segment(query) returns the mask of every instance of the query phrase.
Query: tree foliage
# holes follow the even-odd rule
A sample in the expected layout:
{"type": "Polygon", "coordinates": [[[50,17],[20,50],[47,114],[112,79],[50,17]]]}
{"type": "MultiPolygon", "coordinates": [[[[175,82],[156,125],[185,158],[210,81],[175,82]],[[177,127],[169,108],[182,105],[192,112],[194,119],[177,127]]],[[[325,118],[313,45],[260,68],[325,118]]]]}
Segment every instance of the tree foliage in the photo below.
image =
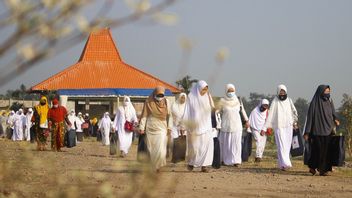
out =
{"type": "Polygon", "coordinates": [[[347,150],[350,156],[352,156],[352,96],[346,95],[348,94],[343,94],[342,106],[340,107],[339,112],[339,113],[341,117],[341,126],[345,132],[347,150]]]}
{"type": "Polygon", "coordinates": [[[198,82],[198,80],[196,79],[192,79],[191,76],[187,75],[181,79],[177,81],[176,80],[176,85],[184,92],[187,94],[189,93],[191,88],[194,83],[198,82]]]}

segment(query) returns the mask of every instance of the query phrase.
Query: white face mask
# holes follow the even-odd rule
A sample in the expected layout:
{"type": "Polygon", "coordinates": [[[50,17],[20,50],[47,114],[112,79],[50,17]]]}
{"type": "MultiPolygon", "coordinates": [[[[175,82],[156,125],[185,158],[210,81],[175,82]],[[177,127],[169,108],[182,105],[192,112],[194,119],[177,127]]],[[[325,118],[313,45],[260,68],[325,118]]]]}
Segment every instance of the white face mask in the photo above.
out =
{"type": "Polygon", "coordinates": [[[235,95],[235,92],[228,92],[227,95],[228,98],[232,98],[235,97],[236,93],[235,95]]]}
{"type": "Polygon", "coordinates": [[[53,105],[54,108],[58,108],[58,105],[53,105]]]}
{"type": "Polygon", "coordinates": [[[124,106],[128,106],[128,102],[126,100],[124,103],[124,106]]]}
{"type": "Polygon", "coordinates": [[[160,102],[161,101],[165,98],[163,97],[159,97],[155,96],[155,99],[160,102]]]}

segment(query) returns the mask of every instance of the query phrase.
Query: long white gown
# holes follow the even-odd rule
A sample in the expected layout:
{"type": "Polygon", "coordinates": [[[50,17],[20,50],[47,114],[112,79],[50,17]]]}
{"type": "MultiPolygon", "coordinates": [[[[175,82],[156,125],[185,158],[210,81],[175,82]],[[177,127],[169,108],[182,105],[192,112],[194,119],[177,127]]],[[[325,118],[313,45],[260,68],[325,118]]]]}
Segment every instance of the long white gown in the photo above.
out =
{"type": "Polygon", "coordinates": [[[256,142],[256,158],[262,158],[265,148],[267,138],[266,134],[262,136],[260,133],[264,126],[268,112],[268,110],[261,112],[260,109],[262,102],[260,104],[253,109],[249,117],[249,121],[252,132],[253,135],[256,142]]]}
{"type": "Polygon", "coordinates": [[[99,124],[99,128],[101,132],[102,136],[102,144],[105,145],[110,145],[110,140],[109,138],[110,132],[112,125],[111,120],[108,113],[105,113],[103,118],[101,120],[99,124]]]}
{"type": "Polygon", "coordinates": [[[25,114],[26,118],[26,125],[24,137],[26,141],[30,141],[31,137],[30,134],[30,130],[33,124],[32,122],[33,112],[27,112],[26,116],[25,114]]]}
{"type": "Polygon", "coordinates": [[[125,97],[125,101],[124,106],[120,106],[117,111],[114,121],[113,126],[117,132],[118,138],[119,147],[120,151],[124,152],[124,154],[128,154],[130,148],[132,143],[133,133],[134,132],[126,132],[124,125],[126,121],[126,120],[133,123],[138,122],[136,112],[132,104],[131,103],[129,98],[125,97]]]}
{"type": "Polygon", "coordinates": [[[210,166],[213,160],[214,150],[213,132],[211,120],[211,112],[214,105],[211,97],[209,93],[202,96],[199,92],[208,85],[205,81],[199,81],[192,89],[189,95],[186,103],[185,112],[183,118],[184,127],[188,130],[187,143],[187,160],[189,165],[196,167],[201,167],[210,166]]]}
{"type": "MultiPolygon", "coordinates": [[[[219,134],[219,138],[221,154],[221,161],[226,165],[242,164],[242,134],[243,128],[240,114],[242,114],[246,121],[248,118],[246,114],[243,106],[240,102],[237,96],[234,93],[234,96],[230,98],[226,96],[220,100],[219,105],[220,103],[221,123],[221,129],[219,134]]],[[[235,91],[235,86],[231,84],[226,85],[225,94],[231,88],[235,91]]]]}
{"type": "Polygon", "coordinates": [[[16,113],[14,117],[13,123],[14,129],[12,139],[14,141],[22,141],[23,139],[24,134],[24,130],[26,126],[26,119],[25,114],[24,116],[22,112],[21,114],[16,113]]]}
{"type": "MultiPolygon", "coordinates": [[[[293,130],[293,123],[298,121],[298,117],[297,112],[295,107],[290,97],[283,101],[279,100],[278,97],[275,97],[270,107],[270,110],[265,124],[264,131],[268,128],[273,128],[275,132],[275,141],[277,146],[278,156],[278,167],[281,169],[286,169],[292,167],[292,164],[290,158],[290,150],[292,142],[293,130]]],[[[287,94],[287,88],[283,85],[278,85],[277,95],[279,96],[280,90],[285,90],[287,94]]]]}

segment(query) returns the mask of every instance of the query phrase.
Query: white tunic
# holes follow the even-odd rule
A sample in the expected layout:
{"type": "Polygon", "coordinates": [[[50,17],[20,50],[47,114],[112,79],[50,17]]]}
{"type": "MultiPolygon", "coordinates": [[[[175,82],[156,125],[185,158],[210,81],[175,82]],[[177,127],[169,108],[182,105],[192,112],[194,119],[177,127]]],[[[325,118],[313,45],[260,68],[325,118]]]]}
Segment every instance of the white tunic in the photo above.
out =
{"type": "Polygon", "coordinates": [[[212,164],[214,151],[214,147],[212,131],[211,114],[212,109],[214,106],[212,99],[209,93],[202,96],[200,93],[201,90],[207,86],[206,81],[199,81],[192,89],[188,97],[186,104],[184,116],[183,115],[184,124],[188,132],[187,141],[187,156],[188,164],[195,167],[205,166],[209,166],[212,164]]]}
{"type": "Polygon", "coordinates": [[[136,112],[133,106],[130,103],[126,105],[128,106],[122,106],[118,108],[114,121],[113,126],[116,131],[117,131],[118,137],[119,146],[120,150],[127,154],[132,144],[133,132],[127,131],[127,133],[124,126],[126,121],[132,122],[133,123],[138,122],[136,112]]]}
{"type": "Polygon", "coordinates": [[[104,115],[104,116],[101,120],[99,124],[99,128],[101,132],[102,136],[102,144],[105,145],[110,145],[110,140],[109,138],[110,132],[112,125],[110,117],[108,115],[104,115]]]}
{"type": "Polygon", "coordinates": [[[253,109],[249,117],[249,121],[250,125],[254,138],[256,142],[256,157],[258,158],[262,158],[265,148],[267,136],[265,135],[262,136],[260,133],[261,131],[264,127],[268,111],[266,110],[263,112],[260,111],[260,106],[262,105],[259,105],[253,109]]]}
{"type": "Polygon", "coordinates": [[[30,135],[30,130],[33,124],[32,122],[33,112],[29,113],[31,112],[27,112],[26,117],[26,126],[24,138],[28,141],[30,141],[31,136],[30,135]]]}
{"type": "MultiPolygon", "coordinates": [[[[298,117],[297,112],[295,107],[290,97],[283,101],[279,100],[278,97],[275,97],[270,107],[270,110],[266,121],[263,130],[267,130],[267,128],[273,128],[275,132],[275,141],[277,145],[278,155],[278,164],[279,168],[288,168],[292,166],[290,159],[290,150],[292,142],[293,128],[293,123],[298,121],[298,117]]],[[[285,90],[287,94],[287,88],[283,85],[279,85],[278,88],[277,93],[279,96],[280,90],[285,90]]]]}
{"type": "Polygon", "coordinates": [[[26,126],[26,119],[25,115],[21,114],[16,114],[13,121],[14,129],[12,139],[14,141],[19,141],[23,140],[24,130],[26,126]]]}

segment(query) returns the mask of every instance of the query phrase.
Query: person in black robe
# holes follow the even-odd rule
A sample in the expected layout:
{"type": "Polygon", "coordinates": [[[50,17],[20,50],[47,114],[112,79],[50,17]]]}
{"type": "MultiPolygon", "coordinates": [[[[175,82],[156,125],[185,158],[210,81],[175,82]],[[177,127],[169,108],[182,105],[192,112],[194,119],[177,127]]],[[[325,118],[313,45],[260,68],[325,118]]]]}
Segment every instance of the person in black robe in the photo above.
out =
{"type": "Polygon", "coordinates": [[[304,133],[304,139],[309,142],[311,150],[310,156],[308,162],[309,172],[314,175],[318,169],[320,176],[326,176],[330,170],[332,172],[332,166],[331,159],[329,155],[329,146],[333,129],[334,127],[339,125],[335,111],[333,103],[330,97],[330,89],[329,85],[320,85],[317,89],[309,107],[307,117],[306,125],[304,133]]]}

